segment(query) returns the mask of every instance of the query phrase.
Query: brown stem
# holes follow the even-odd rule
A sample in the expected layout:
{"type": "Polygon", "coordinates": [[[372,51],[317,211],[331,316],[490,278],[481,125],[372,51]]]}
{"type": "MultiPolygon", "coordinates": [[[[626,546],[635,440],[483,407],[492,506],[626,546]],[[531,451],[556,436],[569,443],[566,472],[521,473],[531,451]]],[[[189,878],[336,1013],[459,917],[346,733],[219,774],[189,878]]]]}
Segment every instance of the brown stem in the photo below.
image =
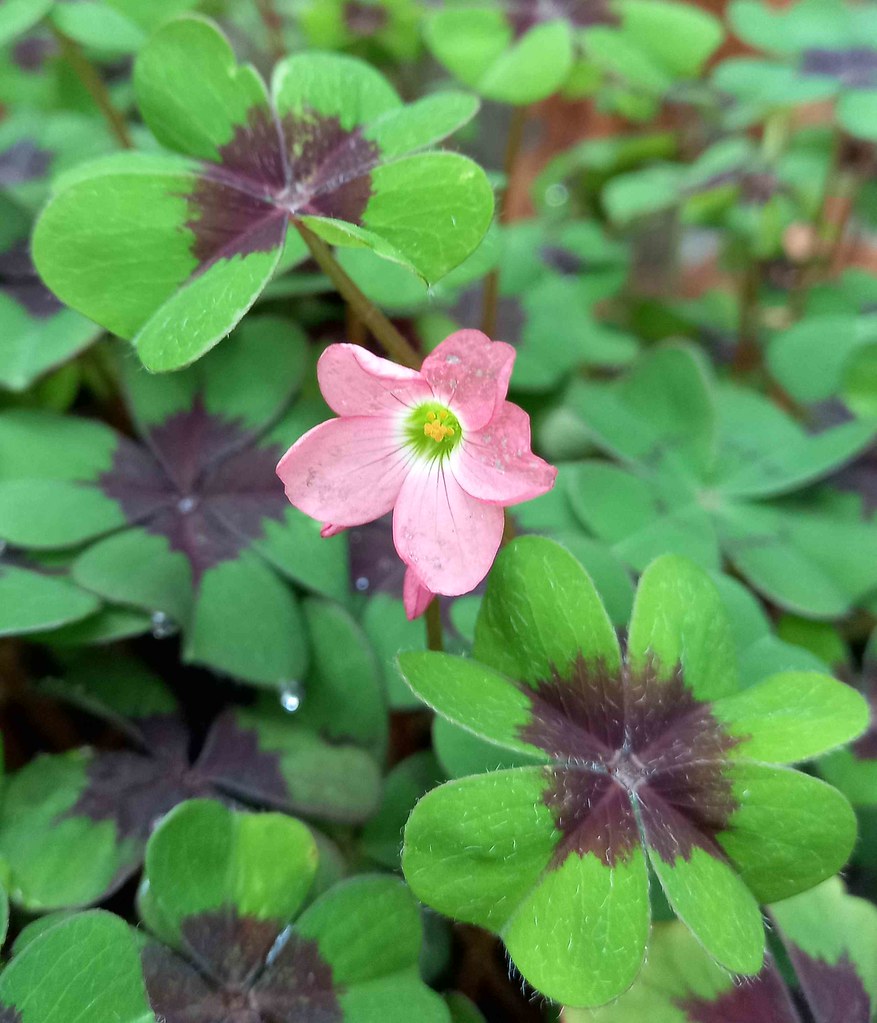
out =
{"type": "Polygon", "coordinates": [[[353,314],[376,339],[388,355],[397,362],[411,368],[419,368],[422,360],[412,346],[385,315],[371,302],[335,259],[329,246],[298,219],[293,219],[293,223],[307,245],[314,259],[347,303],[353,314]]]}
{"type": "Polygon", "coordinates": [[[113,135],[121,147],[128,149],[133,148],[133,143],[126,123],[123,116],[113,103],[108,90],[97,68],[88,58],[78,43],[66,35],[50,22],[52,31],[60,46],[62,54],[102,114],[113,135]]]}
{"type": "Polygon", "coordinates": [[[274,0],[256,0],[256,5],[261,19],[267,31],[271,52],[275,62],[283,59],[286,55],[283,21],[274,4],[274,0]]]}
{"type": "Polygon", "coordinates": [[[757,259],[751,259],[743,273],[740,289],[740,308],[737,346],[734,359],[733,368],[736,375],[745,375],[757,369],[761,361],[761,351],[759,343],[760,310],[761,269],[757,259]]]}
{"type": "Polygon", "coordinates": [[[442,652],[444,647],[440,605],[438,597],[433,597],[425,612],[425,618],[427,638],[427,648],[432,651],[442,652]]]}
{"type": "MultiPolygon", "coordinates": [[[[514,107],[507,139],[504,161],[505,184],[500,202],[498,215],[499,223],[503,225],[508,222],[509,210],[509,198],[513,191],[513,184],[519,156],[521,151],[529,108],[523,106],[514,107]]],[[[485,278],[483,294],[482,331],[492,338],[496,330],[498,315],[500,272],[498,266],[485,278]]]]}

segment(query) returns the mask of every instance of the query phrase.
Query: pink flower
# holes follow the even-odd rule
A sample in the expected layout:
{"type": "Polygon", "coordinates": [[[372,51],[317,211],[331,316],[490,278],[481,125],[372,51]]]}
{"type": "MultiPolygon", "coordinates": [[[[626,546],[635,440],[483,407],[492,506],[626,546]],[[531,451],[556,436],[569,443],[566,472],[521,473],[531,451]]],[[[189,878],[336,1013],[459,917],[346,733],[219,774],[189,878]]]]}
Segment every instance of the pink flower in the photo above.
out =
{"type": "Polygon", "coordinates": [[[531,452],[529,416],[505,398],[515,356],[514,348],[474,330],[460,330],[443,341],[424,361],[420,372],[396,365],[352,344],[331,344],[318,361],[318,379],[325,400],[339,417],[316,426],[295,443],[276,467],[291,504],[324,524],[324,536],[377,519],[393,509],[394,546],[407,568],[404,586],[405,609],[410,619],[422,614],[434,594],[459,595],[473,590],[488,573],[500,544],[504,525],[503,508],[544,494],[554,485],[557,470],[531,452]]]}

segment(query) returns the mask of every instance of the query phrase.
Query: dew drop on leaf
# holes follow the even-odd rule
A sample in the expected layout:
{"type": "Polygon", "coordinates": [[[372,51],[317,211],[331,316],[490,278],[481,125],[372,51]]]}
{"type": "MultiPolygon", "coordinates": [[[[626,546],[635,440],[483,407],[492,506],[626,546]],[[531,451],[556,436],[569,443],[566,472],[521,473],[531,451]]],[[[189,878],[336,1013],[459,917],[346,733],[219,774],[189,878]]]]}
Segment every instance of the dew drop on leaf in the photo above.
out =
{"type": "Polygon", "coordinates": [[[297,682],[291,682],[283,685],[280,692],[280,703],[283,710],[290,714],[296,712],[301,705],[303,695],[301,685],[297,682]]]}
{"type": "Polygon", "coordinates": [[[164,612],[160,611],[154,611],[151,616],[151,631],[154,638],[159,639],[167,638],[173,635],[177,632],[177,626],[170,616],[164,612]]]}

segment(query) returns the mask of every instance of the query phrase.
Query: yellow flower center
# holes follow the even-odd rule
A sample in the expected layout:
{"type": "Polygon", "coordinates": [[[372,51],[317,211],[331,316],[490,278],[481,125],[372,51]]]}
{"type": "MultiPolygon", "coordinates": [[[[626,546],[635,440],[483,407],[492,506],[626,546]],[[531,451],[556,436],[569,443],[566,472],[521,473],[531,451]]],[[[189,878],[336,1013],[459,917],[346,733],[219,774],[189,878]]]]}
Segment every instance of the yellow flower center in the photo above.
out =
{"type": "Polygon", "coordinates": [[[454,427],[448,423],[449,413],[447,409],[442,409],[437,412],[431,410],[427,414],[427,420],[424,424],[423,429],[424,434],[437,443],[439,443],[455,435],[456,431],[454,427]]]}

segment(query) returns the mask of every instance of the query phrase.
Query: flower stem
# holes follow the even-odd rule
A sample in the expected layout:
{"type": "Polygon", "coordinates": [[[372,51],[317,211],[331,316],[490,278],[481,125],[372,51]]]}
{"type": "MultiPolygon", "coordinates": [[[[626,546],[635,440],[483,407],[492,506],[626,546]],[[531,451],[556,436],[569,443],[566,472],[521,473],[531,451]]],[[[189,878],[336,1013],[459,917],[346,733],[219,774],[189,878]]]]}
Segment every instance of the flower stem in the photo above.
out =
{"type": "MultiPolygon", "coordinates": [[[[528,112],[527,106],[516,106],[513,111],[507,139],[504,161],[505,184],[500,202],[498,217],[500,224],[506,224],[509,214],[509,198],[513,191],[512,186],[523,141],[528,112]]],[[[497,328],[500,275],[500,269],[496,266],[485,279],[483,294],[482,331],[492,338],[497,328]]]]}
{"type": "Polygon", "coordinates": [[[440,652],[444,650],[443,633],[440,605],[438,597],[434,597],[428,606],[425,613],[425,618],[427,638],[427,646],[429,650],[440,652]]]}
{"type": "Polygon", "coordinates": [[[419,368],[422,360],[408,341],[391,322],[365,295],[335,259],[329,246],[298,219],[293,219],[293,223],[308,247],[314,259],[350,307],[351,312],[376,339],[388,355],[397,362],[410,368],[419,368]]]}
{"type": "Polygon", "coordinates": [[[88,58],[78,43],[66,35],[50,22],[52,31],[60,46],[62,54],[100,111],[113,135],[121,147],[128,149],[133,148],[133,143],[126,123],[121,113],[113,103],[108,90],[97,68],[88,58]]]}
{"type": "Polygon", "coordinates": [[[736,375],[741,376],[751,373],[760,366],[762,355],[759,342],[760,320],[761,269],[757,257],[751,257],[743,272],[740,284],[738,340],[734,357],[733,368],[736,375]]]}
{"type": "Polygon", "coordinates": [[[273,0],[255,0],[259,15],[267,31],[271,53],[276,62],[286,57],[286,50],[283,29],[283,21],[276,8],[273,0]]]}

